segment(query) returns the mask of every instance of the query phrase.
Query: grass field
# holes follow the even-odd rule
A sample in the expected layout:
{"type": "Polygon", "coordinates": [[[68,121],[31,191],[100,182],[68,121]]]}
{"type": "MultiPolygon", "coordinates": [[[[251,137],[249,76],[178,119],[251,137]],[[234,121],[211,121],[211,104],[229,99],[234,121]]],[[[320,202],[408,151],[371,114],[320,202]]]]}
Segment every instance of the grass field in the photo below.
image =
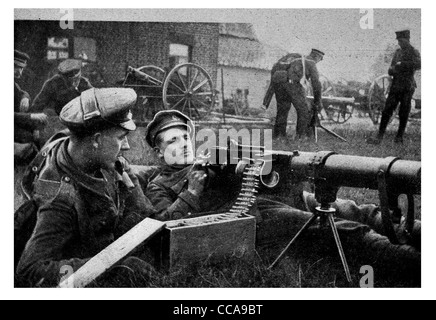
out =
{"type": "MultiPolygon", "coordinates": [[[[180,269],[170,274],[164,273],[155,273],[150,280],[138,275],[130,274],[128,278],[114,283],[94,283],[97,286],[136,287],[221,287],[237,288],[242,287],[286,288],[301,287],[359,287],[359,281],[362,276],[359,271],[364,261],[355,255],[352,248],[345,248],[353,279],[352,285],[346,282],[341,263],[335,248],[322,239],[308,238],[298,243],[292,251],[274,271],[267,270],[268,265],[278,256],[286,241],[273,247],[258,248],[254,261],[248,262],[240,261],[236,259],[224,261],[218,265],[206,263],[194,266],[187,269],[180,269]]],[[[397,156],[409,160],[421,161],[421,134],[419,122],[410,123],[407,132],[403,145],[394,144],[395,131],[398,124],[395,120],[391,125],[384,142],[377,146],[367,144],[364,140],[375,133],[376,128],[368,119],[364,118],[340,125],[328,125],[328,127],[346,138],[349,142],[341,142],[319,128],[319,143],[295,141],[291,138],[287,141],[279,140],[273,142],[273,149],[292,151],[292,150],[311,151],[330,150],[342,154],[375,157],[397,156]]],[[[358,204],[371,203],[379,204],[378,195],[376,191],[365,189],[342,188],[339,193],[339,198],[354,199],[358,204]]],[[[392,273],[375,274],[375,287],[415,287],[420,285],[416,281],[412,282],[392,273]]],[[[129,158],[135,163],[150,164],[154,163],[150,150],[145,147],[146,152],[138,154],[131,150],[129,158]]],[[[15,197],[15,206],[19,205],[22,199],[16,192],[15,197]]],[[[417,197],[416,209],[420,218],[420,197],[417,197]]],[[[144,145],[144,141],[133,141],[132,148],[139,143],[144,145]]],[[[15,185],[17,185],[20,174],[16,171],[15,185]]],[[[290,132],[294,132],[296,128],[290,128],[290,132]]]]}

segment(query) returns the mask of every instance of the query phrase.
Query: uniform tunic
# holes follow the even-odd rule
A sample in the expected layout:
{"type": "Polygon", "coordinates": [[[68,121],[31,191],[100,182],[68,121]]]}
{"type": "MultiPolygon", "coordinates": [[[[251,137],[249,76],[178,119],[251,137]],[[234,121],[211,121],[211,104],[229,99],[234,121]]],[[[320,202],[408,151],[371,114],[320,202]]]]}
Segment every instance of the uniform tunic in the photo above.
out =
{"type": "Polygon", "coordinates": [[[26,91],[22,90],[18,84],[14,81],[14,142],[23,143],[33,142],[33,130],[37,127],[35,123],[31,120],[31,116],[29,113],[21,112],[20,109],[20,104],[22,99],[26,98],[30,100],[30,95],[26,91]]]}
{"type": "MultiPolygon", "coordinates": [[[[277,113],[274,131],[274,137],[286,136],[286,130],[288,115],[292,104],[297,112],[297,124],[296,133],[298,137],[310,136],[310,127],[311,109],[306,98],[307,93],[306,90],[300,82],[303,77],[303,70],[302,55],[298,54],[290,54],[287,59],[280,61],[274,65],[271,72],[274,91],[277,102],[277,113]],[[275,78],[277,70],[286,72],[286,81],[277,81],[275,78]]],[[[305,75],[306,79],[311,81],[314,95],[314,104],[317,105],[321,102],[321,85],[319,79],[319,74],[315,62],[306,57],[305,60],[305,75]]]]}
{"type": "Polygon", "coordinates": [[[58,73],[50,79],[45,82],[41,90],[35,99],[31,107],[30,112],[41,112],[45,109],[52,109],[58,115],[59,115],[63,107],[69,102],[80,95],[83,92],[93,87],[85,77],[81,77],[77,90],[68,84],[66,78],[58,73]]]}
{"type": "Polygon", "coordinates": [[[69,138],[57,140],[47,148],[43,148],[35,161],[42,155],[45,159],[44,165],[34,184],[34,192],[33,197],[39,205],[36,227],[24,250],[17,268],[17,275],[25,286],[56,286],[60,279],[60,271],[62,266],[70,266],[75,271],[116,239],[152,213],[153,209],[149,201],[144,195],[136,177],[131,175],[132,182],[136,186],[130,189],[121,182],[120,176],[101,170],[99,178],[84,173],[75,166],[67,152],[69,138]]]}
{"type": "Polygon", "coordinates": [[[397,134],[397,138],[402,138],[406,128],[411,108],[411,101],[416,88],[416,82],[414,78],[414,75],[417,70],[421,69],[421,60],[419,51],[412,46],[410,46],[404,49],[398,49],[395,53],[388,73],[393,77],[392,83],[382,116],[379,131],[379,137],[383,137],[390,119],[399,104],[399,118],[400,122],[397,134]],[[397,65],[398,61],[402,64],[397,65]]]}

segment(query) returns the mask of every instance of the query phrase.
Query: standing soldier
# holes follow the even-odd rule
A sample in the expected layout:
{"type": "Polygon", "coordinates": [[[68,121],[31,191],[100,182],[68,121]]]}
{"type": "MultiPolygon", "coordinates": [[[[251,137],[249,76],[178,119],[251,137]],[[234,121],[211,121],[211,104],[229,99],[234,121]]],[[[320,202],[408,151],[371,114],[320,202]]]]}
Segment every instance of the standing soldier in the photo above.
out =
{"type": "MultiPolygon", "coordinates": [[[[27,242],[18,264],[17,273],[19,283],[24,286],[57,286],[60,280],[62,267],[70,267],[74,273],[90,259],[154,211],[151,204],[145,197],[137,179],[120,153],[129,149],[127,135],[136,128],[129,109],[135,104],[137,96],[134,90],[126,88],[89,89],[64,107],[60,115],[61,122],[66,125],[71,132],[70,136],[55,138],[45,146],[30,165],[23,178],[23,189],[38,209],[36,224],[30,239],[20,238],[22,228],[26,212],[19,209],[15,215],[15,248],[16,259],[20,256],[19,249],[23,243],[27,242]]],[[[133,270],[137,275],[146,275],[150,267],[142,258],[130,257],[120,264],[129,267],[117,269],[133,270]]]]}
{"type": "Polygon", "coordinates": [[[307,92],[307,83],[310,78],[314,94],[314,108],[321,107],[321,84],[319,80],[319,75],[316,64],[323,59],[324,53],[316,49],[312,49],[311,53],[306,57],[295,53],[289,54],[279,60],[273,67],[272,72],[271,83],[275,93],[277,102],[277,113],[273,136],[277,138],[281,136],[286,138],[286,131],[288,114],[292,103],[297,113],[297,123],[296,134],[297,138],[311,136],[310,123],[312,111],[306,98],[307,92]]]}
{"type": "Polygon", "coordinates": [[[406,128],[411,107],[411,101],[416,88],[416,82],[414,78],[415,71],[421,69],[421,60],[419,51],[414,48],[410,43],[410,30],[405,30],[396,32],[396,36],[400,48],[395,53],[390,67],[388,71],[389,75],[393,77],[392,83],[382,116],[378,134],[376,138],[372,138],[368,139],[368,143],[375,144],[380,144],[383,139],[385,133],[390,119],[399,104],[399,119],[400,121],[397,134],[395,139],[395,143],[403,143],[403,136],[406,128]]]}
{"type": "Polygon", "coordinates": [[[41,90],[33,102],[31,109],[32,112],[41,112],[45,109],[53,110],[58,115],[59,115],[63,107],[70,101],[79,96],[84,91],[93,87],[88,80],[82,76],[81,69],[82,71],[82,60],[68,59],[59,64],[58,69],[58,73],[45,82],[41,90]]]}
{"type": "Polygon", "coordinates": [[[37,114],[32,114],[28,113],[30,101],[30,95],[25,91],[21,89],[19,85],[15,81],[20,78],[24,69],[27,65],[27,61],[30,59],[27,54],[14,49],[14,133],[14,162],[17,164],[25,164],[29,162],[37,152],[37,138],[35,134],[36,129],[44,127],[47,123],[47,116],[41,113],[37,114]]]}

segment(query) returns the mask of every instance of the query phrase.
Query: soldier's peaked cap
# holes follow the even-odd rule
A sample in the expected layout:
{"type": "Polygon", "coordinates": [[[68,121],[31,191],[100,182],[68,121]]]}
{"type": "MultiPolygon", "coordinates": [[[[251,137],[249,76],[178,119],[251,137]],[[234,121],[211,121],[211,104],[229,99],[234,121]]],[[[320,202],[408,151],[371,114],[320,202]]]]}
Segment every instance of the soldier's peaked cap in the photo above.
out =
{"type": "Polygon", "coordinates": [[[82,62],[81,60],[73,59],[69,59],[62,61],[58,66],[58,72],[62,74],[68,76],[76,74],[81,70],[82,66],[82,62]]]}
{"type": "Polygon", "coordinates": [[[396,39],[410,39],[410,30],[401,30],[403,31],[399,31],[395,32],[396,34],[396,39]]]}
{"type": "Polygon", "coordinates": [[[26,67],[28,59],[29,61],[30,59],[30,58],[26,53],[16,50],[14,50],[14,65],[16,65],[23,68],[26,67]]]}
{"type": "Polygon", "coordinates": [[[179,111],[175,110],[164,110],[157,113],[156,114],[153,119],[148,125],[146,129],[146,140],[148,144],[152,147],[156,147],[155,141],[158,134],[168,129],[176,127],[187,127],[188,132],[192,132],[192,123],[191,119],[184,114],[179,111]]]}
{"type": "Polygon", "coordinates": [[[99,129],[114,127],[118,126],[130,131],[134,131],[136,126],[132,119],[130,108],[134,106],[136,102],[137,96],[136,92],[130,88],[92,88],[83,92],[77,97],[64,106],[60,114],[60,121],[73,132],[94,132],[99,129]]]}
{"type": "Polygon", "coordinates": [[[325,53],[317,49],[312,49],[312,53],[313,53],[323,56],[325,55],[325,53]]]}

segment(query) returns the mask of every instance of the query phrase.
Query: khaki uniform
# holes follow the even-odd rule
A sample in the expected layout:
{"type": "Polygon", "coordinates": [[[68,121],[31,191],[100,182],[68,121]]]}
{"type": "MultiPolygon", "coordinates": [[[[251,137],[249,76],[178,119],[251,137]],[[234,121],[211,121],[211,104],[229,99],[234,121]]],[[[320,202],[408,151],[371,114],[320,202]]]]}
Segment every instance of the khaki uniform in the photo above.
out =
{"type": "Polygon", "coordinates": [[[304,73],[303,70],[303,57],[299,54],[289,54],[287,59],[283,59],[274,65],[271,73],[272,77],[271,82],[273,86],[277,102],[277,111],[276,122],[274,128],[274,137],[282,136],[286,137],[286,130],[288,115],[292,104],[297,112],[297,126],[296,131],[297,137],[311,136],[311,131],[309,127],[312,114],[312,109],[306,98],[307,93],[306,90],[300,82],[304,75],[306,79],[311,81],[314,94],[314,104],[317,105],[321,102],[321,85],[319,79],[319,74],[315,62],[308,57],[304,58],[304,73]],[[281,73],[283,74],[282,79],[278,79],[281,73]]]}
{"type": "Polygon", "coordinates": [[[80,95],[83,92],[93,87],[85,77],[81,77],[77,90],[74,88],[68,85],[67,81],[63,75],[57,74],[50,79],[45,82],[41,90],[34,100],[30,109],[30,112],[41,112],[45,109],[50,109],[54,111],[58,115],[59,115],[63,107],[69,102],[80,95]]]}
{"type": "Polygon", "coordinates": [[[403,136],[406,129],[409,116],[411,109],[411,101],[416,88],[416,82],[414,78],[414,75],[417,70],[421,69],[421,60],[419,51],[412,46],[405,49],[399,49],[396,51],[389,69],[389,73],[393,78],[392,83],[382,116],[379,131],[379,138],[382,138],[385,133],[387,127],[390,119],[397,108],[399,103],[399,118],[400,122],[397,134],[397,139],[402,139],[403,136]],[[397,65],[398,61],[402,64],[397,65]]]}
{"type": "Polygon", "coordinates": [[[31,165],[23,179],[26,190],[34,189],[32,196],[39,206],[37,221],[32,237],[28,242],[22,255],[17,270],[17,274],[26,286],[56,286],[60,279],[60,271],[62,266],[71,266],[74,272],[90,259],[135,225],[154,212],[150,202],[145,198],[135,175],[129,175],[135,187],[127,188],[119,175],[101,170],[101,178],[92,177],[81,172],[72,162],[67,152],[69,138],[63,138],[54,141],[42,149],[31,165]],[[30,168],[36,165],[42,168],[36,179],[30,168]]]}

